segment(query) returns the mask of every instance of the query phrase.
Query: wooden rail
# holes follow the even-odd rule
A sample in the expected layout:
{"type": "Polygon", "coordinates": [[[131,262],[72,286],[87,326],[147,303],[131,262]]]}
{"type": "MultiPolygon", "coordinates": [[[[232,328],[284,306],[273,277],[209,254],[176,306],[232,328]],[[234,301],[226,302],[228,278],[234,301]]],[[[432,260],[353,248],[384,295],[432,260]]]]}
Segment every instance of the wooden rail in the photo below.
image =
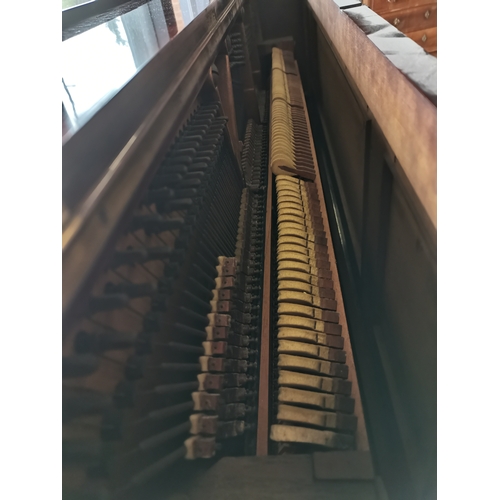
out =
{"type": "Polygon", "coordinates": [[[270,329],[271,271],[271,252],[275,250],[271,249],[272,231],[272,172],[270,168],[268,170],[268,182],[266,206],[266,221],[264,255],[264,272],[263,281],[262,320],[260,350],[260,362],[259,385],[257,431],[257,442],[256,455],[261,456],[268,454],[269,422],[269,377],[270,355],[271,346],[270,329]]]}
{"type": "Polygon", "coordinates": [[[435,231],[437,227],[437,108],[381,51],[356,23],[333,2],[327,2],[320,0],[307,0],[318,24],[332,48],[340,55],[342,67],[354,80],[360,92],[393,151],[401,167],[398,173],[405,184],[409,184],[435,231]]]}
{"type": "MultiPolygon", "coordinates": [[[[352,383],[352,389],[351,396],[355,401],[355,408],[354,413],[358,420],[356,434],[356,444],[357,450],[364,451],[369,450],[369,446],[363,409],[359,388],[348,328],[339,276],[330,228],[327,213],[324,195],[321,180],[308,113],[302,85],[301,86],[302,97],[304,104],[307,127],[311,143],[311,147],[316,175],[315,183],[318,193],[320,207],[323,217],[323,222],[327,240],[328,254],[333,277],[333,287],[335,291],[335,297],[337,301],[337,311],[339,314],[339,324],[342,325],[342,336],[344,339],[344,350],[346,354],[346,364],[349,368],[349,379],[352,383]]],[[[297,66],[297,74],[300,76],[297,66]]]]}
{"type": "MultiPolygon", "coordinates": [[[[271,255],[276,249],[271,248],[272,233],[272,189],[273,189],[271,168],[269,167],[266,212],[265,254],[264,267],[261,342],[259,385],[259,400],[257,426],[257,449],[256,454],[260,456],[268,454],[269,425],[269,371],[271,344],[270,333],[271,329],[270,320],[271,315],[270,306],[271,284],[271,255]]],[[[363,409],[352,350],[341,288],[326,207],[314,145],[310,123],[304,93],[301,85],[301,92],[304,105],[307,127],[310,140],[316,178],[315,183],[317,188],[327,242],[329,261],[330,261],[339,316],[339,323],[342,327],[342,335],[344,339],[344,349],[346,353],[346,364],[349,368],[349,379],[352,383],[352,391],[351,396],[355,402],[355,414],[358,420],[356,435],[356,449],[360,451],[369,451],[369,446],[363,409]]],[[[270,115],[273,110],[270,105],[270,115]]],[[[300,76],[297,65],[297,74],[300,76]]]]}

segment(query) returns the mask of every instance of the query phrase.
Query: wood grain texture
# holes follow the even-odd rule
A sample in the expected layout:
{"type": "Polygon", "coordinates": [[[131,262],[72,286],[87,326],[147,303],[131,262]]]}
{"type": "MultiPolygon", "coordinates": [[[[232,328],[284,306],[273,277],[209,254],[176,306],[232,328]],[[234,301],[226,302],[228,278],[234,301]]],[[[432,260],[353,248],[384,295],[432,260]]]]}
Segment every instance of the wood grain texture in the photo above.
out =
{"type": "Polygon", "coordinates": [[[423,5],[434,4],[438,3],[431,0],[371,0],[368,2],[362,2],[373,10],[378,13],[387,12],[400,9],[416,7],[423,5]]]}
{"type": "Polygon", "coordinates": [[[404,33],[426,29],[435,28],[437,25],[437,5],[424,5],[406,9],[397,10],[381,13],[380,16],[396,27],[399,30],[404,33]]]}
{"type": "Polygon", "coordinates": [[[384,500],[379,496],[375,481],[371,480],[350,480],[320,481],[316,480],[313,471],[313,460],[312,455],[301,454],[259,457],[252,456],[238,457],[223,457],[191,486],[187,496],[176,497],[193,500],[338,500],[384,500]]]}
{"type": "Polygon", "coordinates": [[[417,31],[406,33],[406,35],[417,43],[428,52],[432,53],[437,51],[437,28],[435,27],[433,28],[425,29],[417,31]]]}
{"type": "Polygon", "coordinates": [[[370,454],[368,452],[356,451],[346,451],[338,452],[334,451],[332,452],[314,452],[313,457],[314,475],[316,479],[321,480],[374,480],[375,476],[370,454]]]}
{"type": "Polygon", "coordinates": [[[335,48],[342,60],[343,68],[348,71],[356,83],[371,112],[376,120],[401,166],[402,174],[408,181],[422,205],[435,230],[437,226],[437,108],[383,54],[353,21],[332,2],[324,2],[320,0],[308,0],[309,5],[319,26],[331,46],[335,48]]]}
{"type": "MultiPolygon", "coordinates": [[[[351,396],[355,401],[354,415],[358,418],[358,424],[356,434],[356,449],[360,451],[369,451],[369,445],[363,409],[352,350],[340,281],[332,238],[328,220],[325,200],[321,182],[320,175],[308,112],[305,113],[308,133],[310,137],[314,166],[316,173],[316,178],[315,183],[317,188],[320,207],[323,216],[324,229],[326,234],[329,260],[331,264],[335,294],[337,302],[337,311],[339,314],[339,324],[342,325],[342,335],[344,339],[344,350],[346,354],[346,364],[349,369],[349,379],[352,383],[352,389],[351,396]]],[[[301,84],[301,91],[305,109],[307,110],[303,89],[301,84]]],[[[297,71],[300,80],[300,75],[297,66],[297,71]]]]}

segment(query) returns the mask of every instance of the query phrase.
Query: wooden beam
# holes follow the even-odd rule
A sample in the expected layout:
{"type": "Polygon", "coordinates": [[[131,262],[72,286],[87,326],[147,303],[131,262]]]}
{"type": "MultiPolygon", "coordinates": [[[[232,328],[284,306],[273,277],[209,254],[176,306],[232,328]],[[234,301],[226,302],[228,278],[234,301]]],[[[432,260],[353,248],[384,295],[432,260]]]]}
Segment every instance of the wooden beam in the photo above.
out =
{"type": "Polygon", "coordinates": [[[324,2],[320,0],[308,0],[309,5],[319,26],[332,46],[341,57],[343,69],[350,74],[393,151],[401,167],[401,173],[407,180],[420,202],[434,229],[437,229],[437,110],[435,105],[379,50],[365,33],[333,2],[324,2]]]}
{"type": "Polygon", "coordinates": [[[313,453],[313,470],[315,479],[320,480],[374,480],[375,476],[370,453],[366,451],[344,451],[316,452],[313,453]]]}
{"type": "Polygon", "coordinates": [[[232,80],[229,59],[229,55],[219,55],[216,59],[215,64],[219,72],[219,78],[218,89],[224,114],[228,117],[228,121],[227,125],[233,150],[239,164],[241,164],[241,149],[237,129],[232,82],[232,80]]]}

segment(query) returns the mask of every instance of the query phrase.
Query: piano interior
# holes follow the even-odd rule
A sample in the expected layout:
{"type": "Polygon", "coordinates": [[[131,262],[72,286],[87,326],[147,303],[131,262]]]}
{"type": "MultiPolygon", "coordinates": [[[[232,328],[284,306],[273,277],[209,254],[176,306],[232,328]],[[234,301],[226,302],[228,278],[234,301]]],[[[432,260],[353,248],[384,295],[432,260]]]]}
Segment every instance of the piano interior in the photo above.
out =
{"type": "Polygon", "coordinates": [[[310,500],[429,500],[436,497],[436,2],[399,2],[332,0],[101,0],[89,3],[67,2],[63,15],[64,78],[63,119],[62,499],[165,500],[310,500]]]}

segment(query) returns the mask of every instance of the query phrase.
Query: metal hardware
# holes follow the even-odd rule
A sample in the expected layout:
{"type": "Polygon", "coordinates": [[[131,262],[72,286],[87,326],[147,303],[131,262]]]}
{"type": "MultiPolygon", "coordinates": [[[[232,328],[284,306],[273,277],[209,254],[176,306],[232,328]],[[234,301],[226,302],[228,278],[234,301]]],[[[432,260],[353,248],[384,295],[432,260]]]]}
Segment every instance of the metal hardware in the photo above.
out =
{"type": "Polygon", "coordinates": [[[399,18],[395,18],[394,21],[394,25],[396,26],[400,23],[400,19],[399,18]]]}
{"type": "Polygon", "coordinates": [[[430,15],[430,11],[428,10],[427,10],[424,15],[425,19],[429,19],[430,15]]]}
{"type": "Polygon", "coordinates": [[[427,37],[426,34],[424,34],[421,40],[425,43],[427,41],[427,37]]]}

